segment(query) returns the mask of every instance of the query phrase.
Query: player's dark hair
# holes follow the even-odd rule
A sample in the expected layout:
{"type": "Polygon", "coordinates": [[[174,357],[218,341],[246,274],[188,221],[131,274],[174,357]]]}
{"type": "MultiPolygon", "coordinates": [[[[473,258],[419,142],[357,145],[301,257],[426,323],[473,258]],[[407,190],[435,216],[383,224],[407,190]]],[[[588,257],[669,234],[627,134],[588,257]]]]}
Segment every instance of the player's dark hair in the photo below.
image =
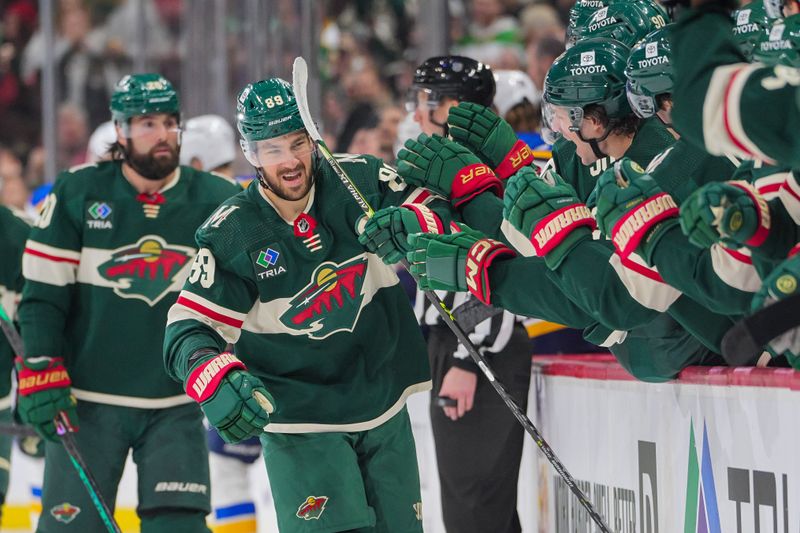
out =
{"type": "Polygon", "coordinates": [[[631,112],[619,118],[609,119],[604,107],[596,104],[588,104],[584,109],[584,117],[590,117],[594,118],[605,128],[610,128],[609,134],[613,135],[631,137],[637,132],[643,120],[631,112]]]}

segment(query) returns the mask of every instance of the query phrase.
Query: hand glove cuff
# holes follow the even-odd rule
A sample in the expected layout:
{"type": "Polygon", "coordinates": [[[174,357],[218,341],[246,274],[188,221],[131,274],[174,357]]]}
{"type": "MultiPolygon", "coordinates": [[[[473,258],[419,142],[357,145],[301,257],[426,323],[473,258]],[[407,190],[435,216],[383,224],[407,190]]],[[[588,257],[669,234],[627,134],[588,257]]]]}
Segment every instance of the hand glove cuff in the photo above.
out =
{"type": "Polygon", "coordinates": [[[758,217],[758,226],[755,232],[749,239],[744,242],[745,246],[758,247],[765,243],[771,227],[771,219],[769,207],[766,200],[762,195],[758,193],[757,189],[747,182],[741,181],[732,181],[728,184],[744,191],[754,204],[758,217]]]}
{"type": "Polygon", "coordinates": [[[645,200],[629,211],[616,222],[611,232],[612,241],[620,256],[627,257],[637,249],[641,241],[652,227],[666,219],[678,216],[679,209],[673,198],[668,193],[659,193],[645,200]]]}
{"type": "Polygon", "coordinates": [[[20,396],[27,396],[34,393],[55,388],[63,388],[71,386],[71,380],[64,366],[62,358],[39,357],[32,359],[38,362],[47,360],[47,366],[41,369],[35,369],[30,367],[24,359],[17,357],[15,360],[18,373],[18,391],[20,396]]]}
{"type": "Polygon", "coordinates": [[[502,199],[503,189],[502,184],[490,167],[483,163],[475,163],[462,168],[458,171],[453,179],[451,191],[451,199],[455,207],[459,207],[481,193],[489,190],[502,199]]]}
{"type": "Polygon", "coordinates": [[[465,265],[467,289],[483,303],[489,305],[491,300],[491,291],[488,273],[488,269],[496,258],[507,256],[514,257],[517,253],[502,243],[491,239],[480,239],[471,246],[468,252],[465,265]]]}
{"type": "Polygon", "coordinates": [[[587,206],[581,203],[575,203],[553,212],[538,222],[531,233],[530,239],[538,257],[544,257],[554,249],[572,232],[577,228],[586,226],[593,230],[597,227],[596,222],[587,206]]]}
{"type": "Polygon", "coordinates": [[[199,403],[203,403],[211,397],[219,386],[222,380],[226,374],[235,369],[247,370],[244,364],[233,354],[229,352],[224,352],[214,357],[204,360],[193,368],[190,372],[184,384],[187,395],[199,403]]]}
{"type": "Polygon", "coordinates": [[[532,163],[534,159],[533,152],[528,144],[521,140],[518,140],[496,168],[495,173],[500,180],[505,180],[515,173],[521,168],[532,163]]]}

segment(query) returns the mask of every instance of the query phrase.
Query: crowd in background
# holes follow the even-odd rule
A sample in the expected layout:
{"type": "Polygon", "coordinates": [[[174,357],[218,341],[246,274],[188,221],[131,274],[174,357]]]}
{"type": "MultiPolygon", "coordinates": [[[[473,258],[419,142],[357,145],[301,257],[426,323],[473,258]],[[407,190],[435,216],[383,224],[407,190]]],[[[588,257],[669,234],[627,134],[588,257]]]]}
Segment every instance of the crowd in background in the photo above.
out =
{"type": "MultiPolygon", "coordinates": [[[[424,57],[419,57],[421,2],[400,0],[358,1],[333,0],[319,3],[323,10],[320,55],[322,98],[321,121],[330,146],[338,151],[374,154],[392,162],[400,123],[406,114],[403,106],[415,67],[424,57]]],[[[139,49],[136,32],[137,2],[122,0],[58,0],[55,4],[55,87],[57,107],[56,168],[60,170],[85,162],[89,135],[108,118],[107,103],[115,82],[133,69],[139,49]]],[[[34,188],[54,178],[45,174],[45,154],[42,145],[42,117],[41,88],[45,51],[37,0],[0,0],[0,137],[0,203],[24,209],[34,188]]],[[[519,69],[528,73],[540,91],[549,63],[563,51],[564,25],[572,0],[448,0],[450,53],[467,55],[490,64],[495,69],[519,69]]],[[[189,4],[187,0],[144,0],[144,13],[147,24],[147,70],[163,73],[184,95],[192,89],[181,86],[181,62],[187,53],[183,19],[189,4]]],[[[231,117],[233,121],[234,95],[243,85],[241,70],[245,43],[239,30],[247,17],[240,2],[229,1],[226,24],[231,117]]],[[[295,0],[278,0],[275,13],[263,26],[279,23],[285,28],[297,28],[299,14],[295,0]]],[[[289,76],[297,32],[280,32],[282,57],[279,75],[289,76]]],[[[243,159],[236,168],[243,174],[251,172],[243,159]]]]}

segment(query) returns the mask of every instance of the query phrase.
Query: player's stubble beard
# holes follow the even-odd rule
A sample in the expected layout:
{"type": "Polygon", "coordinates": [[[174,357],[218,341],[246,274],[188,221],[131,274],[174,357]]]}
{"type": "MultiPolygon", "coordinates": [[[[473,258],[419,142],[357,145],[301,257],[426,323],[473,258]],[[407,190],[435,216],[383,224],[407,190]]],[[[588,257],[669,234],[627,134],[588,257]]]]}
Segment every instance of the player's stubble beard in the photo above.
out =
{"type": "Polygon", "coordinates": [[[272,175],[262,168],[261,173],[268,189],[274,194],[283,200],[288,201],[295,201],[300,200],[309,194],[312,184],[312,179],[309,170],[301,160],[293,168],[282,168],[276,171],[276,175],[272,175]],[[290,189],[284,184],[283,179],[287,174],[291,174],[300,170],[302,177],[302,186],[294,189],[290,189]]]}
{"type": "Polygon", "coordinates": [[[165,141],[154,146],[146,153],[137,152],[134,146],[133,139],[129,139],[126,147],[124,147],[125,162],[144,178],[153,181],[161,181],[174,172],[178,165],[179,159],[178,148],[165,141]],[[161,150],[165,148],[169,150],[169,155],[155,155],[156,150],[161,150]]]}

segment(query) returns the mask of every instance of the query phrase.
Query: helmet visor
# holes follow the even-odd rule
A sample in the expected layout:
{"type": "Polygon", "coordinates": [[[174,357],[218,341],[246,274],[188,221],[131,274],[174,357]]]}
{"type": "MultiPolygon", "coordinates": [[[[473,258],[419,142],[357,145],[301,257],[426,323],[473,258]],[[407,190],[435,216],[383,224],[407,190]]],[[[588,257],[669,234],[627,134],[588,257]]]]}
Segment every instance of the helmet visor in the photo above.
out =
{"type": "Polygon", "coordinates": [[[657,110],[656,107],[656,101],[654,97],[645,95],[635,89],[633,85],[629,79],[626,85],[626,96],[631,108],[638,117],[643,118],[648,118],[654,116],[657,110]]]}
{"type": "Polygon", "coordinates": [[[314,151],[314,144],[309,136],[304,130],[301,130],[273,138],[255,141],[247,141],[240,138],[240,145],[247,160],[255,167],[263,167],[274,166],[297,159],[301,159],[310,154],[314,151]]]}
{"type": "Polygon", "coordinates": [[[424,110],[434,110],[440,106],[442,96],[435,90],[428,88],[416,86],[418,87],[412,87],[408,90],[405,101],[405,108],[407,113],[414,113],[419,106],[424,110]]]}
{"type": "Polygon", "coordinates": [[[174,115],[159,114],[136,116],[120,124],[124,134],[127,138],[138,139],[177,135],[179,144],[182,131],[183,131],[178,117],[174,115]]]}

